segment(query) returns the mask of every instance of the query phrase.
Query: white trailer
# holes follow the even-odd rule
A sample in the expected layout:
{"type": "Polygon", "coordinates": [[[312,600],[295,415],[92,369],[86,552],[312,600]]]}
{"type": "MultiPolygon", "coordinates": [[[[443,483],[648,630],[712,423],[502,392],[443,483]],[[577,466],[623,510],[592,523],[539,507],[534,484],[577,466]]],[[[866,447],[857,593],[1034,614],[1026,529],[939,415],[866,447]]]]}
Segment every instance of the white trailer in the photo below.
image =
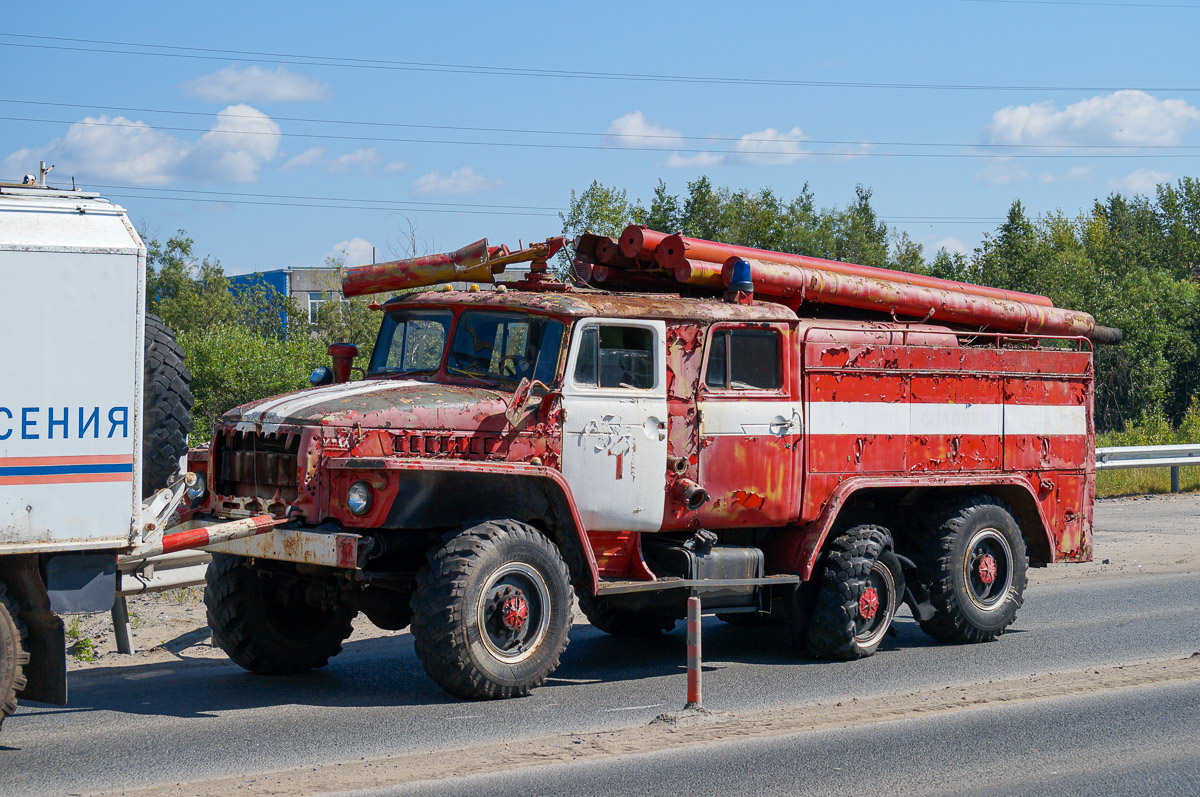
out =
{"type": "Polygon", "coordinates": [[[178,473],[190,429],[188,375],[172,335],[156,320],[145,317],[146,248],[122,208],[87,192],[51,188],[31,182],[20,186],[0,185],[0,434],[0,722],[15,709],[17,697],[60,704],[66,701],[65,647],[61,612],[107,611],[113,604],[118,558],[156,542],[184,495],[188,478],[178,473]],[[172,489],[158,491],[173,476],[172,489]]]}

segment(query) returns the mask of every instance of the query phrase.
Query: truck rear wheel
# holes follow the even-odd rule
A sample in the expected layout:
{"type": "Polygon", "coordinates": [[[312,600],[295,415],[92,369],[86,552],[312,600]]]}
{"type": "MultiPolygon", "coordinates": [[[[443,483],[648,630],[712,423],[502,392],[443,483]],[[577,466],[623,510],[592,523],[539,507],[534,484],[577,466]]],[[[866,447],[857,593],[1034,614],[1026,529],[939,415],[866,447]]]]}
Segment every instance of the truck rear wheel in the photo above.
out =
{"type": "Polygon", "coordinates": [[[428,675],[446,691],[463,698],[490,699],[525,696],[556,669],[567,645],[571,619],[571,589],[568,570],[556,546],[534,528],[514,520],[500,519],[474,525],[446,538],[443,546],[431,552],[418,574],[411,628],[417,653],[428,675]]]}
{"type": "Polygon", "coordinates": [[[987,495],[975,495],[950,506],[937,527],[925,542],[918,564],[935,610],[934,617],[921,623],[921,629],[938,641],[964,643],[989,641],[1001,635],[1013,621],[1022,602],[1027,580],[1028,557],[1024,539],[1013,513],[1002,501],[987,495]]]}
{"type": "Polygon", "coordinates": [[[23,669],[29,661],[29,654],[25,647],[25,628],[19,617],[19,608],[14,600],[8,593],[4,584],[0,581],[0,727],[6,717],[12,715],[17,709],[17,700],[16,693],[25,687],[26,681],[23,669]]]}
{"type": "Polygon", "coordinates": [[[250,671],[265,674],[286,674],[303,672],[323,666],[342,649],[342,643],[352,632],[351,622],[357,613],[353,608],[343,607],[331,610],[310,605],[305,595],[306,582],[252,567],[248,558],[215,552],[206,574],[205,605],[213,639],[235,663],[250,671]]]}
{"type": "Polygon", "coordinates": [[[580,609],[593,627],[609,635],[627,638],[641,638],[654,637],[673,629],[677,622],[676,618],[650,613],[639,612],[615,607],[610,599],[600,596],[588,596],[581,593],[577,595],[580,609]]]}
{"type": "Polygon", "coordinates": [[[166,486],[169,478],[179,470],[179,460],[188,450],[188,434],[194,429],[190,414],[194,401],[190,388],[192,377],[184,362],[184,354],[175,339],[174,333],[157,317],[147,314],[145,318],[143,415],[142,448],[142,498],[147,497],[166,486]]]}
{"type": "Polygon", "coordinates": [[[894,617],[900,599],[896,577],[882,557],[892,543],[890,532],[880,525],[861,524],[844,531],[831,541],[824,556],[821,579],[806,636],[807,649],[815,656],[828,659],[851,660],[869,656],[876,652],[894,617]]]}

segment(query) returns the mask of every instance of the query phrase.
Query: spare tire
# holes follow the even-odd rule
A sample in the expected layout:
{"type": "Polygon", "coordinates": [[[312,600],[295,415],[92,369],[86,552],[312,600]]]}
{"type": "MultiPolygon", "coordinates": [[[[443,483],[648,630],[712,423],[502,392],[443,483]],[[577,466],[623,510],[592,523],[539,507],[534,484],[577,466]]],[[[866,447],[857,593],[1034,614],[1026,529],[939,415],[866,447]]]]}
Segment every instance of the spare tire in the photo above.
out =
{"type": "Polygon", "coordinates": [[[174,333],[157,317],[147,314],[145,320],[142,454],[142,499],[167,486],[169,478],[179,470],[179,460],[188,450],[188,436],[193,428],[190,412],[195,403],[190,388],[192,377],[184,362],[184,353],[176,341],[174,333]]]}

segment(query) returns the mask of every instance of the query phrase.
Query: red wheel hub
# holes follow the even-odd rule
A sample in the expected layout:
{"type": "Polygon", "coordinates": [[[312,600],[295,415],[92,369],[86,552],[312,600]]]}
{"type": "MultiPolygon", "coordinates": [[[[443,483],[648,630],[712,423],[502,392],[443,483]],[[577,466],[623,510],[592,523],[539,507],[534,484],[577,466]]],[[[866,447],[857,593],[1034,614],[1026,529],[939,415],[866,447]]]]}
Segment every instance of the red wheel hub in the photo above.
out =
{"type": "Polygon", "coordinates": [[[520,630],[527,622],[529,610],[528,602],[521,594],[507,598],[500,606],[501,619],[506,628],[513,631],[520,630]]]}
{"type": "Polygon", "coordinates": [[[979,559],[977,568],[980,580],[985,584],[989,585],[993,583],[997,576],[997,563],[995,557],[990,554],[986,554],[979,559]]]}
{"type": "Polygon", "coordinates": [[[877,590],[873,586],[868,586],[859,597],[858,608],[861,618],[869,620],[873,618],[877,612],[879,607],[879,598],[877,590]]]}

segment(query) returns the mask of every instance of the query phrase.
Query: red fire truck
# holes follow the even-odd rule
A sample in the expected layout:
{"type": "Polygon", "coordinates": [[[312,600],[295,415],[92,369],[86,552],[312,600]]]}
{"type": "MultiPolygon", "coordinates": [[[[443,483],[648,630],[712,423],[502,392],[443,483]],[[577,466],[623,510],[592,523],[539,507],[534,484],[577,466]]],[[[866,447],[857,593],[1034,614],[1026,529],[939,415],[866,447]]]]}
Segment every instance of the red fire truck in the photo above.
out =
{"type": "Polygon", "coordinates": [[[824,658],[853,659],[874,654],[902,604],[934,640],[950,643],[983,642],[1005,633],[1022,602],[1028,567],[1091,560],[1094,471],[1092,342],[1118,343],[1121,333],[1040,297],[885,270],[691,239],[631,226],[619,239],[587,234],[577,240],[569,282],[552,280],[546,263],[566,242],[556,238],[513,252],[481,241],[454,253],[349,269],[342,285],[347,296],[464,282],[489,283],[509,265],[530,262],[527,278],[490,289],[409,291],[377,306],[383,317],[372,359],[360,381],[350,381],[353,346],[332,346],[333,366],[313,372],[314,388],[245,405],[225,414],[210,447],[197,519],[214,522],[268,515],[288,521],[266,534],[227,543],[210,567],[205,601],[215,640],[236,662],[253,671],[279,673],[320,667],[339,651],[358,611],[384,629],[410,628],[429,676],[456,696],[492,699],[527,694],[553,672],[568,642],[573,593],[593,626],[612,634],[639,638],[672,629],[693,594],[731,624],[778,623],[802,650],[824,658]]]}

